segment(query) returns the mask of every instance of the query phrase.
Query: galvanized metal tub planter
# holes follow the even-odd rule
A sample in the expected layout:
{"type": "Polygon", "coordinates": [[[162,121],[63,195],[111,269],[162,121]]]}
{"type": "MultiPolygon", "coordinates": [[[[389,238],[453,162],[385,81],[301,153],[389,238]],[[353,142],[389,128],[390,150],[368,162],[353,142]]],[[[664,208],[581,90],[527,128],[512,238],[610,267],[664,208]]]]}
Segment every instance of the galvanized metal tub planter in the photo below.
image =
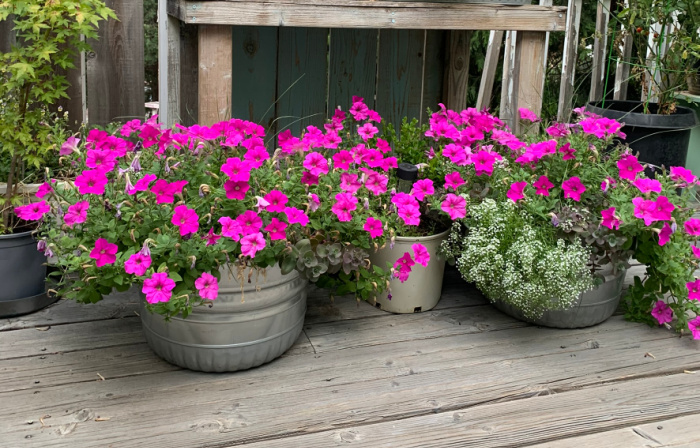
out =
{"type": "Polygon", "coordinates": [[[269,362],[283,354],[296,341],[302,330],[306,308],[307,282],[295,272],[283,276],[277,266],[264,271],[252,272],[251,283],[247,282],[249,271],[243,273],[243,290],[240,281],[226,269],[222,269],[218,298],[209,306],[196,307],[186,319],[175,317],[168,322],[160,315],[151,313],[145,308],[145,300],[142,296],[140,313],[144,332],[149,345],[155,353],[170,363],[193,370],[209,372],[229,372],[251,368],[269,362]]]}
{"type": "Polygon", "coordinates": [[[46,258],[43,253],[37,250],[37,243],[30,231],[14,234],[0,235],[0,317],[10,317],[30,313],[41,309],[57,301],[58,297],[46,294],[46,258]]]}
{"type": "Polygon", "coordinates": [[[424,237],[397,237],[393,249],[386,247],[378,251],[370,256],[370,262],[385,269],[387,261],[393,265],[406,251],[413,254],[411,246],[416,243],[424,244],[430,255],[430,259],[427,268],[417,264],[412,267],[412,271],[408,279],[403,284],[397,279],[390,280],[390,290],[391,298],[388,297],[389,291],[379,294],[376,300],[376,306],[383,310],[394,313],[411,313],[427,311],[435,307],[441,297],[445,263],[445,259],[438,255],[438,250],[442,242],[449,236],[450,230],[438,234],[424,237]]]}
{"type": "Polygon", "coordinates": [[[500,301],[492,301],[493,305],[501,311],[517,319],[537,325],[555,328],[581,328],[596,325],[608,319],[618,307],[624,283],[626,271],[622,270],[616,274],[605,275],[605,282],[592,290],[581,294],[576,304],[570,309],[546,311],[539,319],[532,319],[526,318],[520,309],[510,304],[500,301]]]}

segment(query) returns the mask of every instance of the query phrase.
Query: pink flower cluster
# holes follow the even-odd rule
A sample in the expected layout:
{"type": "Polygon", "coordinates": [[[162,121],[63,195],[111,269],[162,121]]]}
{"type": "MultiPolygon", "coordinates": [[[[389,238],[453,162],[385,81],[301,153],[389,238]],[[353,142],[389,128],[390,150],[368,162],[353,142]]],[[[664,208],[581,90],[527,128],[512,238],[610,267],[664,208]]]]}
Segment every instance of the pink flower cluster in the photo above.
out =
{"type": "Polygon", "coordinates": [[[413,258],[409,252],[405,252],[395,263],[394,267],[395,271],[395,275],[400,281],[402,283],[406,281],[412,271],[413,266],[417,264],[427,267],[430,260],[430,255],[426,247],[421,244],[417,243],[411,246],[413,253],[413,258]]]}

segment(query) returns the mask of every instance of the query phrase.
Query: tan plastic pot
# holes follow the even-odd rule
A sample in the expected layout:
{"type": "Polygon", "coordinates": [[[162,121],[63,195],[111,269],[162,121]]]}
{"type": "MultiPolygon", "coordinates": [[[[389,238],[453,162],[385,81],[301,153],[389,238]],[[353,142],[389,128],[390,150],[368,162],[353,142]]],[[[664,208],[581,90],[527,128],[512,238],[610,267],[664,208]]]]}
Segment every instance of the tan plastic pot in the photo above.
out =
{"type": "Polygon", "coordinates": [[[413,257],[412,244],[419,243],[424,245],[430,254],[430,261],[426,267],[416,264],[413,268],[408,280],[402,283],[397,279],[392,279],[390,283],[390,290],[391,298],[388,297],[389,292],[380,293],[376,300],[376,306],[383,310],[394,313],[411,313],[427,311],[435,307],[440,299],[445,265],[445,259],[437,254],[440,244],[449,236],[449,230],[439,234],[425,237],[397,237],[393,249],[387,247],[370,256],[371,263],[385,269],[387,262],[394,264],[405,252],[409,252],[413,257]]]}

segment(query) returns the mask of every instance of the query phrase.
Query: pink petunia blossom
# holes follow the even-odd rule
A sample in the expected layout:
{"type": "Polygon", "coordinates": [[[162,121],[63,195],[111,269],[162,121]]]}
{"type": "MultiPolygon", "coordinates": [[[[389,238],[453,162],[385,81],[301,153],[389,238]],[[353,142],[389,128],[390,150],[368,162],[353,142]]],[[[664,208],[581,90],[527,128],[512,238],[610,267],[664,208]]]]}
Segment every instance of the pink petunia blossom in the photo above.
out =
{"type": "Polygon", "coordinates": [[[125,262],[124,267],[125,272],[129,274],[133,274],[137,276],[141,276],[145,274],[148,269],[151,265],[152,261],[151,257],[140,252],[138,252],[132,255],[131,255],[129,259],[125,262]]]}
{"type": "Polygon", "coordinates": [[[698,340],[700,340],[700,316],[695,317],[695,318],[688,321],[688,327],[691,332],[693,339],[698,340]]]}
{"type": "Polygon", "coordinates": [[[686,283],[686,286],[688,290],[688,299],[691,300],[700,300],[700,279],[696,279],[695,281],[686,283]]]}
{"type": "Polygon", "coordinates": [[[333,160],[334,168],[345,170],[349,170],[350,164],[354,163],[354,159],[352,155],[348,150],[342,150],[333,155],[333,160]]]}
{"type": "Polygon", "coordinates": [[[612,230],[613,229],[619,230],[621,224],[621,220],[615,215],[616,207],[611,207],[601,211],[602,219],[601,225],[606,227],[612,230]]]}
{"type": "Polygon", "coordinates": [[[155,181],[157,177],[155,174],[146,174],[143,178],[139,179],[133,186],[132,188],[127,191],[127,194],[131,195],[135,194],[140,191],[147,191],[151,182],[155,181]]]}
{"type": "Polygon", "coordinates": [[[182,194],[183,187],[188,184],[188,181],[184,180],[177,181],[170,183],[162,179],[160,179],[155,182],[150,191],[156,195],[156,204],[167,203],[173,203],[175,194],[182,194]]]}
{"type": "Polygon", "coordinates": [[[298,209],[294,207],[285,207],[284,212],[287,218],[289,224],[293,224],[297,223],[304,227],[309,223],[309,218],[303,210],[298,209]]]}
{"type": "Polygon", "coordinates": [[[562,187],[564,194],[564,198],[570,198],[575,201],[580,201],[582,194],[586,191],[586,187],[584,185],[581,181],[579,177],[573,176],[563,182],[562,187]]]}
{"type": "Polygon", "coordinates": [[[686,168],[682,167],[676,167],[670,167],[670,176],[673,181],[679,182],[681,181],[689,185],[693,184],[697,181],[697,177],[693,175],[692,171],[686,168]]]}
{"type": "Polygon", "coordinates": [[[395,273],[396,277],[400,280],[401,283],[405,282],[408,278],[415,263],[408,252],[405,252],[402,257],[397,260],[394,265],[395,273]]]}
{"type": "Polygon", "coordinates": [[[369,216],[366,222],[363,227],[365,231],[369,232],[371,238],[377,238],[383,234],[382,221],[371,216],[369,216]]]}
{"type": "Polygon", "coordinates": [[[666,196],[659,196],[655,202],[655,206],[653,214],[656,220],[661,221],[670,221],[672,218],[672,213],[675,208],[675,206],[670,202],[666,196]]]}
{"type": "Polygon", "coordinates": [[[251,210],[247,210],[235,219],[239,224],[242,235],[246,236],[255,233],[259,232],[262,227],[263,223],[262,218],[255,212],[251,210]]]}
{"type": "Polygon", "coordinates": [[[377,127],[373,125],[369,122],[368,122],[363,125],[358,127],[358,133],[363,141],[367,141],[379,132],[377,127]]]}
{"type": "Polygon", "coordinates": [[[204,299],[211,300],[215,300],[218,296],[218,281],[215,276],[205,272],[200,275],[200,277],[195,280],[195,287],[198,291],[199,296],[204,299]]]}
{"type": "Polygon", "coordinates": [[[344,192],[352,194],[356,192],[362,187],[362,183],[358,179],[358,175],[353,173],[342,173],[340,177],[340,189],[344,192]]]}
{"type": "Polygon", "coordinates": [[[95,247],[90,253],[89,257],[96,260],[96,266],[99,267],[103,266],[107,264],[113,264],[116,260],[116,254],[118,251],[118,246],[109,242],[109,241],[103,238],[99,238],[95,243],[95,247]]]}
{"type": "Polygon", "coordinates": [[[619,177],[622,179],[626,179],[630,181],[634,181],[636,177],[637,173],[643,171],[643,166],[639,163],[637,158],[632,155],[627,155],[619,160],[617,163],[617,166],[619,170],[619,177]]]}
{"type": "Polygon", "coordinates": [[[442,151],[442,155],[447,158],[453,163],[459,166],[465,166],[471,162],[471,152],[464,147],[456,144],[451,143],[446,145],[442,151]]]}
{"type": "Polygon", "coordinates": [[[647,193],[652,192],[661,193],[662,189],[662,185],[657,179],[642,178],[634,180],[633,185],[636,187],[643,193],[647,193]]]}
{"type": "Polygon", "coordinates": [[[63,218],[65,223],[68,227],[72,227],[73,225],[78,224],[84,223],[87,219],[87,212],[89,208],[89,201],[81,201],[69,206],[67,211],[63,218]]]}
{"type": "Polygon", "coordinates": [[[664,301],[658,300],[655,305],[651,312],[652,316],[658,321],[659,325],[672,322],[673,318],[673,311],[664,301]]]}
{"type": "Polygon", "coordinates": [[[28,221],[34,221],[39,220],[47,213],[52,209],[47,202],[42,200],[42,201],[35,203],[31,203],[26,205],[20,206],[14,208],[14,213],[21,219],[28,221]]]}
{"type": "Polygon", "coordinates": [[[74,152],[79,153],[78,146],[81,140],[74,136],[70,136],[62,145],[59,152],[59,156],[66,156],[71,154],[74,152]]]}
{"type": "Polygon", "coordinates": [[[319,183],[319,177],[314,175],[307,171],[304,171],[302,175],[301,182],[302,184],[313,185],[318,185],[319,183]]]}
{"type": "Polygon", "coordinates": [[[367,119],[369,110],[368,106],[362,101],[353,102],[353,103],[349,110],[350,113],[356,121],[361,121],[367,119]]]}
{"type": "Polygon", "coordinates": [[[259,168],[263,165],[264,161],[269,159],[270,155],[265,147],[263,145],[259,146],[253,147],[247,151],[244,155],[244,160],[250,164],[251,168],[255,169],[259,168]]]}
{"type": "Polygon", "coordinates": [[[416,243],[411,246],[414,254],[415,263],[419,264],[425,267],[427,267],[430,260],[430,255],[426,247],[422,244],[416,243]]]}
{"type": "Polygon", "coordinates": [[[357,209],[358,199],[349,193],[339,193],[335,195],[336,203],[331,207],[332,212],[337,216],[339,221],[344,222],[348,222],[352,220],[351,212],[357,209]]]}
{"type": "Polygon", "coordinates": [[[565,161],[575,159],[577,158],[573,155],[576,151],[575,149],[571,147],[570,143],[567,142],[567,143],[560,148],[559,147],[559,151],[562,155],[562,160],[565,161]]]}
{"type": "Polygon", "coordinates": [[[35,196],[40,199],[42,199],[47,195],[53,192],[54,192],[54,190],[52,186],[48,182],[44,182],[39,188],[36,193],[35,196]]]}
{"type": "Polygon", "coordinates": [[[541,175],[533,184],[533,186],[536,190],[536,195],[549,196],[549,190],[555,186],[551,183],[547,176],[541,175]]]}
{"type": "Polygon", "coordinates": [[[445,189],[452,188],[455,192],[458,188],[458,187],[465,184],[465,182],[462,178],[459,172],[456,171],[449,174],[445,175],[445,189]]]}
{"type": "Polygon", "coordinates": [[[634,215],[636,218],[643,219],[647,227],[657,220],[655,214],[656,206],[656,202],[651,200],[646,200],[641,197],[637,197],[632,200],[634,207],[634,215]]]}
{"type": "Polygon", "coordinates": [[[262,233],[258,232],[244,236],[241,240],[241,253],[245,256],[255,257],[256,253],[266,247],[266,241],[262,233]]]}
{"type": "Polygon", "coordinates": [[[171,219],[171,223],[176,226],[179,227],[180,235],[184,236],[198,232],[199,226],[199,217],[194,209],[190,209],[185,205],[180,205],[174,208],[174,213],[171,219]]]}
{"type": "Polygon", "coordinates": [[[526,108],[519,108],[518,111],[519,111],[520,119],[532,122],[539,122],[540,118],[533,112],[526,108]]]}
{"type": "Polygon", "coordinates": [[[317,152],[312,152],[307,154],[305,158],[303,163],[303,167],[307,169],[310,173],[312,175],[317,177],[324,174],[327,174],[329,170],[328,163],[324,156],[317,152]]]}
{"type": "Polygon", "coordinates": [[[288,227],[287,223],[281,221],[276,218],[272,218],[271,223],[263,229],[268,232],[271,240],[286,240],[286,228],[288,227]]]}
{"type": "Polygon", "coordinates": [[[382,161],[381,165],[378,167],[385,171],[385,172],[391,170],[389,169],[394,169],[398,168],[398,161],[396,157],[385,157],[382,161]]]}
{"type": "Polygon", "coordinates": [[[684,223],[684,228],[687,234],[694,236],[696,236],[700,235],[700,220],[695,218],[690,219],[684,223]]]}
{"type": "Polygon", "coordinates": [[[691,249],[693,254],[695,257],[700,259],[700,248],[694,245],[691,245],[691,249]]]}
{"type": "Polygon", "coordinates": [[[607,177],[601,184],[601,190],[606,193],[609,189],[614,188],[617,186],[617,181],[611,177],[607,177]]]}
{"type": "Polygon", "coordinates": [[[411,193],[414,197],[420,201],[423,201],[426,196],[433,195],[435,192],[432,180],[428,179],[423,179],[415,182],[412,189],[411,193]]]}
{"type": "Polygon", "coordinates": [[[241,200],[245,199],[246,194],[250,187],[249,182],[240,182],[228,180],[223,185],[226,195],[227,199],[237,200],[241,200]]]}
{"type": "Polygon", "coordinates": [[[514,202],[516,202],[521,199],[525,198],[524,190],[528,184],[526,181],[516,182],[512,183],[508,192],[506,196],[514,202]]]}
{"type": "Polygon", "coordinates": [[[319,196],[313,193],[308,193],[309,203],[309,211],[314,212],[320,207],[320,201],[319,196]]]}
{"type": "Polygon", "coordinates": [[[80,175],[76,177],[75,184],[78,188],[78,192],[82,195],[89,194],[101,195],[105,192],[105,188],[109,180],[103,171],[99,170],[84,170],[80,175]]]}
{"type": "Polygon", "coordinates": [[[365,179],[365,188],[366,188],[375,195],[379,195],[385,193],[387,190],[388,181],[388,177],[374,171],[368,170],[367,172],[367,176],[365,179]]]}
{"type": "Polygon", "coordinates": [[[278,190],[272,190],[264,196],[265,202],[266,200],[268,204],[265,208],[266,211],[271,212],[282,213],[288,201],[288,196],[282,192],[278,190]]]}
{"type": "Polygon", "coordinates": [[[222,226],[221,234],[223,237],[227,237],[231,238],[235,241],[239,241],[242,230],[240,223],[236,220],[229,217],[221,217],[218,221],[222,226]]]}
{"type": "Polygon", "coordinates": [[[210,229],[206,235],[202,235],[202,240],[206,240],[206,244],[204,245],[208,246],[215,245],[217,242],[221,237],[222,236],[215,233],[213,228],[210,228],[210,229]]]}
{"type": "Polygon", "coordinates": [[[420,208],[416,205],[405,205],[398,208],[398,216],[403,220],[406,225],[416,226],[420,225],[420,208]]]}
{"type": "Polygon", "coordinates": [[[117,163],[117,155],[113,151],[93,149],[87,151],[85,163],[88,167],[101,170],[105,172],[112,171],[117,163]]]}
{"type": "Polygon", "coordinates": [[[243,161],[237,157],[233,158],[228,158],[224,164],[221,167],[220,171],[226,174],[232,182],[248,182],[250,178],[251,165],[248,161],[243,161]]]}
{"type": "Polygon", "coordinates": [[[474,165],[476,175],[480,176],[484,174],[491,176],[493,172],[494,164],[496,159],[493,153],[483,150],[481,150],[472,156],[472,161],[474,165]]]}
{"type": "Polygon", "coordinates": [[[659,245],[662,246],[669,242],[670,240],[671,235],[674,233],[671,227],[668,223],[664,223],[664,225],[659,233],[659,245]]]}
{"type": "Polygon", "coordinates": [[[446,197],[441,206],[441,210],[442,210],[448,214],[452,220],[466,217],[466,200],[460,196],[455,195],[450,193],[446,197]]]}
{"type": "Polygon", "coordinates": [[[168,302],[172,296],[172,291],[176,285],[175,281],[169,278],[167,273],[163,272],[164,273],[155,273],[149,278],[144,280],[142,289],[142,293],[146,296],[146,301],[151,304],[162,302],[168,302]]]}
{"type": "Polygon", "coordinates": [[[381,138],[377,138],[377,144],[376,142],[377,149],[381,152],[385,154],[391,151],[391,147],[389,143],[385,140],[381,138]]]}
{"type": "Polygon", "coordinates": [[[382,119],[378,112],[370,109],[368,110],[367,119],[370,121],[377,122],[375,123],[379,123],[383,120],[382,119]]]}

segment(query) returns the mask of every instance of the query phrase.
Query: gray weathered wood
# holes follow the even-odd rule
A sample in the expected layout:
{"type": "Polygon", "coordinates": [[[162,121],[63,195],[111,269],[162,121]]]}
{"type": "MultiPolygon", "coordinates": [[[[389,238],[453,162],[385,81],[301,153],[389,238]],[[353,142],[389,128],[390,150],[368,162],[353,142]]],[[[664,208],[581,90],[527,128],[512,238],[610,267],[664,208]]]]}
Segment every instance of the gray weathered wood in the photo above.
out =
{"type": "Polygon", "coordinates": [[[187,25],[181,24],[180,67],[180,78],[179,107],[180,115],[179,119],[182,124],[188,126],[195,124],[198,119],[198,102],[199,78],[198,55],[198,27],[193,25],[187,25]]]}
{"type": "Polygon", "coordinates": [[[572,110],[572,100],[574,89],[574,84],[575,70],[579,40],[579,34],[582,4],[584,0],[568,0],[568,4],[563,54],[562,69],[558,107],[557,120],[560,122],[568,121],[572,110]]]}
{"type": "Polygon", "coordinates": [[[447,43],[449,31],[427,30],[425,32],[422,92],[422,97],[420,109],[419,123],[423,124],[428,122],[430,117],[427,112],[428,107],[431,111],[435,111],[439,109],[438,103],[444,103],[445,93],[445,85],[447,81],[447,77],[446,73],[448,68],[446,43],[447,43]]]}
{"type": "Polygon", "coordinates": [[[600,101],[605,95],[605,78],[607,69],[608,33],[608,28],[611,0],[598,0],[597,4],[595,36],[593,50],[593,65],[591,79],[591,87],[589,97],[589,101],[600,101]]]}
{"type": "Polygon", "coordinates": [[[615,82],[613,99],[618,100],[626,100],[630,75],[631,61],[631,55],[633,44],[631,35],[627,34],[622,40],[621,56],[616,60],[615,82]]]}
{"type": "Polygon", "coordinates": [[[336,108],[340,107],[346,111],[351,107],[353,95],[364,98],[366,104],[373,109],[377,74],[377,44],[379,33],[377,29],[331,29],[330,34],[329,91],[328,108],[327,116],[332,116],[336,108]]]}
{"type": "Polygon", "coordinates": [[[198,26],[198,58],[199,64],[198,87],[198,124],[209,126],[217,122],[231,118],[232,84],[232,30],[231,26],[215,25],[198,26]]]}
{"type": "Polygon", "coordinates": [[[88,54],[87,73],[87,92],[89,123],[97,125],[104,125],[117,120],[124,121],[136,118],[143,119],[145,115],[144,66],[143,0],[106,0],[106,5],[114,10],[119,20],[112,19],[100,23],[98,40],[89,41],[93,51],[88,54]]]}
{"type": "Polygon", "coordinates": [[[86,77],[85,56],[85,52],[79,52],[73,56],[74,69],[62,69],[56,66],[55,71],[58,75],[65,76],[66,80],[69,84],[66,90],[67,98],[62,98],[57,101],[55,110],[61,115],[67,114],[68,119],[67,124],[69,129],[74,132],[77,132],[85,120],[86,113],[85,106],[86,100],[84,96],[86,77]]]}
{"type": "Polygon", "coordinates": [[[167,127],[171,127],[180,120],[181,113],[180,109],[181,53],[181,38],[180,21],[176,18],[167,14],[166,0],[158,0],[158,19],[159,89],[159,121],[167,127]]]}
{"type": "Polygon", "coordinates": [[[500,30],[491,30],[490,34],[481,78],[476,107],[479,110],[488,109],[490,106],[496,72],[500,56],[500,51],[503,41],[504,31],[500,30]]]}
{"type": "Polygon", "coordinates": [[[506,38],[504,50],[503,73],[501,92],[501,103],[499,112],[499,116],[514,133],[518,133],[519,129],[518,99],[521,58],[521,51],[522,32],[512,31],[506,32],[506,38]]]}
{"type": "Polygon", "coordinates": [[[464,110],[466,106],[470,56],[471,31],[450,31],[448,35],[448,50],[447,61],[445,95],[444,101],[447,108],[458,111],[464,110]]]}

